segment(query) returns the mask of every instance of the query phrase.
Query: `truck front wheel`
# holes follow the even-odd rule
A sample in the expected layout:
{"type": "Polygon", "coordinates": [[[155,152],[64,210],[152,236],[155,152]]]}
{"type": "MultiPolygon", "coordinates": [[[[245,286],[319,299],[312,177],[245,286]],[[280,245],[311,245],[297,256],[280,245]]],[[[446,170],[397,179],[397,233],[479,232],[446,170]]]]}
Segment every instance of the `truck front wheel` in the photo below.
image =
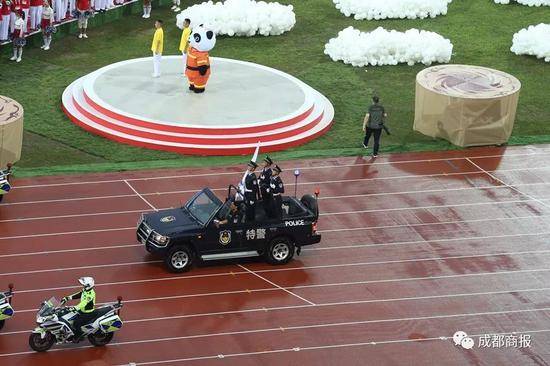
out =
{"type": "Polygon", "coordinates": [[[169,270],[176,273],[180,273],[188,271],[191,267],[193,263],[194,257],[194,252],[186,245],[178,245],[170,248],[165,259],[165,263],[169,270]]]}
{"type": "Polygon", "coordinates": [[[271,241],[265,254],[266,259],[268,263],[276,265],[285,264],[289,262],[293,258],[295,250],[294,244],[290,242],[287,238],[276,238],[271,241]]]}

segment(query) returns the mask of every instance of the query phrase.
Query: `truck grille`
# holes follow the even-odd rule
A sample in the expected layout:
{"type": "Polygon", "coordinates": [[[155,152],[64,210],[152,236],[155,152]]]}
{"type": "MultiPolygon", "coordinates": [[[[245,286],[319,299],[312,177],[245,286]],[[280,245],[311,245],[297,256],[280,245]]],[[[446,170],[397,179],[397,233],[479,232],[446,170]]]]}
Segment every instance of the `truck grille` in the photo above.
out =
{"type": "Polygon", "coordinates": [[[137,233],[137,239],[143,244],[147,245],[151,245],[158,248],[162,248],[166,246],[166,243],[162,244],[153,239],[156,232],[152,228],[147,225],[142,217],[138,224],[137,233]]]}

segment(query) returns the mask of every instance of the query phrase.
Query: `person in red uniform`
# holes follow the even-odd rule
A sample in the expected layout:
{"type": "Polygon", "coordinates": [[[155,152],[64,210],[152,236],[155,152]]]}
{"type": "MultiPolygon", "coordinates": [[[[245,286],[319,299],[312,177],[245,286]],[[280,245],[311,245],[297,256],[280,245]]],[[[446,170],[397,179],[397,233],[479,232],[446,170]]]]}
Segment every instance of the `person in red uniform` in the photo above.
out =
{"type": "Polygon", "coordinates": [[[190,39],[187,58],[186,73],[189,83],[189,89],[197,93],[204,93],[211,72],[209,55],[209,51],[213,49],[216,42],[216,38],[214,32],[207,30],[202,24],[194,29],[193,30],[190,39]]]}
{"type": "Polygon", "coordinates": [[[24,14],[24,16],[22,17],[24,21],[24,33],[27,34],[28,32],[28,27],[30,8],[30,0],[20,0],[21,8],[21,9],[24,14]]]}
{"type": "Polygon", "coordinates": [[[11,12],[11,5],[10,0],[0,0],[0,41],[7,41],[9,38],[10,14],[11,12]]]}
{"type": "Polygon", "coordinates": [[[20,0],[11,0],[10,3],[10,7],[11,11],[10,16],[10,24],[9,33],[13,35],[15,28],[16,17],[17,13],[21,10],[21,7],[20,0]]]}
{"type": "Polygon", "coordinates": [[[30,26],[31,30],[36,30],[40,27],[41,23],[42,15],[43,0],[30,0],[30,26]]]}
{"type": "Polygon", "coordinates": [[[80,31],[78,38],[88,38],[87,34],[86,34],[88,19],[92,15],[90,0],[76,0],[76,9],[78,13],[78,27],[80,31]]]}

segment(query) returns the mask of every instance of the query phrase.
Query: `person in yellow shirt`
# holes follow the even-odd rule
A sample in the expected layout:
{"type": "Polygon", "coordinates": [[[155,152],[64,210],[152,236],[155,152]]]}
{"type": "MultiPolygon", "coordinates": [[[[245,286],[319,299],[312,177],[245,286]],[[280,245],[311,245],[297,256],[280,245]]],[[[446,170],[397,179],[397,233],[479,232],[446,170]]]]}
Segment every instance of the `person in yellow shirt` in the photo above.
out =
{"type": "Polygon", "coordinates": [[[191,22],[189,18],[185,18],[183,25],[183,30],[180,42],[179,50],[182,52],[183,57],[184,71],[184,76],[185,74],[185,69],[187,62],[187,53],[189,46],[189,38],[191,34],[192,30],[191,31],[190,24],[191,22]]]}
{"type": "Polygon", "coordinates": [[[163,49],[163,42],[164,36],[162,26],[162,20],[155,20],[155,31],[151,47],[151,51],[153,52],[153,73],[151,77],[156,78],[160,77],[160,65],[163,49]]]}

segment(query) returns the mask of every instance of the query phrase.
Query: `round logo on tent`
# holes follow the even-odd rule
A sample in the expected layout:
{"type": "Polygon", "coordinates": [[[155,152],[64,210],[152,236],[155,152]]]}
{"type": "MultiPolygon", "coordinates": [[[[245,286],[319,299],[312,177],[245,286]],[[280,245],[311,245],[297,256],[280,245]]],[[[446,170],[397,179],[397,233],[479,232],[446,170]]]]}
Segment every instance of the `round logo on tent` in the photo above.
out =
{"type": "Polygon", "coordinates": [[[161,218],[161,220],[160,221],[164,223],[169,223],[174,221],[177,219],[173,216],[168,216],[161,218]]]}

